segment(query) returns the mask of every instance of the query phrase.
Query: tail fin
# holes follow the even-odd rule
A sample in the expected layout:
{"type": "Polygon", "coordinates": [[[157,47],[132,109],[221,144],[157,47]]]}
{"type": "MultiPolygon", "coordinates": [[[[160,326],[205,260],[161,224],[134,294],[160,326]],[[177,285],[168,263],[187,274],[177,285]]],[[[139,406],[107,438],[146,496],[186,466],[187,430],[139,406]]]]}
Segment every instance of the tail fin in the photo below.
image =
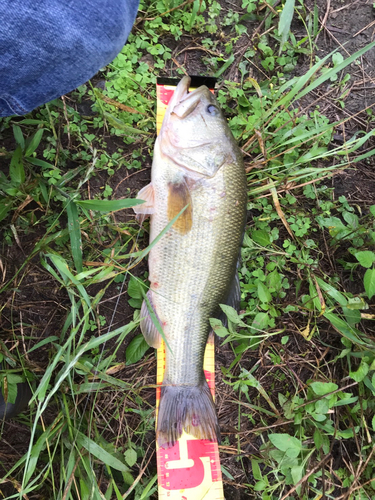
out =
{"type": "MultiPolygon", "coordinates": [[[[161,392],[156,433],[159,446],[166,448],[172,447],[180,437],[183,430],[187,433],[199,439],[206,439],[220,442],[220,431],[214,403],[209,387],[205,379],[199,386],[183,386],[163,385],[161,392]]],[[[163,384],[167,384],[165,380],[163,384]]]]}

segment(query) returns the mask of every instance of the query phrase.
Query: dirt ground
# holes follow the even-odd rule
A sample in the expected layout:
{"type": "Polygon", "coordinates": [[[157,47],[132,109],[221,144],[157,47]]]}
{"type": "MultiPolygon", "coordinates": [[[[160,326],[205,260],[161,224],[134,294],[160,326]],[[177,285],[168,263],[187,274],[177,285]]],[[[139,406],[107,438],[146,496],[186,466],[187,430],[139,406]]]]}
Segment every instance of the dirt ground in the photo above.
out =
{"type": "MultiPolygon", "coordinates": [[[[235,356],[228,346],[220,347],[217,341],[216,356],[216,381],[217,407],[224,444],[220,446],[221,462],[234,479],[224,478],[225,497],[229,500],[251,499],[242,484],[254,482],[250,458],[257,455],[262,441],[259,433],[262,423],[253,424],[244,416],[238,425],[238,396],[222,379],[222,371],[232,363],[235,356]]],[[[51,280],[51,275],[41,268],[38,257],[30,263],[23,280],[15,283],[19,293],[7,292],[2,297],[1,334],[5,340],[14,323],[22,324],[24,336],[36,331],[40,340],[61,330],[70,303],[64,291],[51,280]]],[[[337,48],[344,57],[352,54],[375,38],[375,11],[372,0],[316,0],[323,29],[318,38],[316,53],[320,58],[337,48]]],[[[334,121],[344,117],[351,117],[342,129],[337,131],[334,140],[338,142],[353,135],[359,129],[367,131],[370,125],[364,110],[375,104],[375,51],[374,48],[349,68],[351,77],[347,85],[348,92],[345,98],[345,109],[338,103],[340,90],[334,86],[317,89],[310,98],[319,103],[321,112],[334,121]]],[[[336,198],[343,195],[361,207],[375,204],[375,166],[372,158],[332,178],[336,198]]],[[[294,340],[288,344],[290,351],[286,366],[277,367],[288,376],[282,383],[284,390],[292,372],[298,380],[305,381],[313,376],[316,368],[306,361],[306,353],[314,350],[328,361],[335,357],[335,352],[325,352],[322,345],[304,341],[291,323],[286,326],[294,340]]],[[[1,423],[0,460],[0,474],[12,465],[27,451],[29,432],[27,421],[20,419],[1,423]]],[[[203,61],[198,39],[184,38],[178,43],[171,41],[172,55],[191,74],[207,74],[207,68],[203,61]],[[197,50],[184,50],[193,47],[197,50]]],[[[147,161],[141,171],[118,170],[111,181],[115,198],[130,194],[135,195],[139,189],[149,182],[151,161],[147,161]]],[[[118,296],[118,287],[114,284],[107,291],[99,307],[99,313],[115,328],[132,319],[133,309],[129,306],[127,293],[123,292],[120,304],[112,321],[114,306],[118,296]]],[[[277,368],[270,362],[269,351],[278,352],[282,347],[277,336],[258,351],[250,351],[242,367],[249,369],[259,362],[257,377],[267,388],[267,374],[277,368]]],[[[155,384],[156,362],[154,352],[150,350],[138,364],[123,368],[119,377],[125,380],[136,380],[143,388],[155,384]]],[[[20,244],[7,249],[2,258],[10,275],[15,273],[40,237],[38,231],[24,236],[20,244]]],[[[31,353],[28,358],[29,368],[36,373],[42,373],[49,361],[49,349],[43,348],[31,353]]],[[[233,53],[239,57],[252,42],[254,34],[263,33],[264,27],[249,22],[248,33],[239,39],[233,53]]],[[[346,460],[351,460],[351,448],[338,443],[333,450],[330,466],[335,470],[346,460]]],[[[152,407],[155,403],[154,388],[144,388],[140,394],[152,407]]],[[[110,418],[112,401],[103,395],[101,411],[110,418]]],[[[238,81],[238,70],[234,63],[223,77],[238,81]]],[[[296,20],[292,26],[296,38],[304,36],[303,25],[296,20]]],[[[241,1],[230,2],[222,0],[223,12],[229,8],[240,9],[241,1]]],[[[338,335],[328,328],[323,334],[333,346],[338,335]]],[[[297,73],[302,74],[308,67],[308,61],[301,55],[297,73]]],[[[114,150],[120,146],[116,138],[106,137],[108,147],[114,150]]],[[[172,59],[165,76],[174,76],[176,67],[172,59]]],[[[278,387],[268,388],[271,399],[277,400],[278,387]]],[[[93,190],[103,184],[103,179],[98,178],[90,185],[93,190]]],[[[254,78],[261,79],[265,76],[254,66],[254,78]]],[[[136,428],[139,423],[135,415],[128,424],[136,428]]],[[[308,9],[314,9],[314,1],[308,0],[304,3],[308,9]]],[[[124,360],[125,344],[119,352],[119,362],[124,360]]],[[[152,444],[155,436],[149,433],[145,445],[152,444]]],[[[153,455],[148,469],[156,469],[156,461],[153,455]]],[[[249,395],[256,400],[258,396],[255,391],[249,395]]],[[[145,270],[144,266],[136,271],[141,275],[145,270]]],[[[146,239],[139,242],[140,246],[147,243],[146,239]]],[[[273,424],[276,429],[279,424],[276,419],[273,424]]],[[[337,379],[341,377],[337,366],[337,379]]],[[[343,492],[337,491],[335,497],[343,492]]]]}

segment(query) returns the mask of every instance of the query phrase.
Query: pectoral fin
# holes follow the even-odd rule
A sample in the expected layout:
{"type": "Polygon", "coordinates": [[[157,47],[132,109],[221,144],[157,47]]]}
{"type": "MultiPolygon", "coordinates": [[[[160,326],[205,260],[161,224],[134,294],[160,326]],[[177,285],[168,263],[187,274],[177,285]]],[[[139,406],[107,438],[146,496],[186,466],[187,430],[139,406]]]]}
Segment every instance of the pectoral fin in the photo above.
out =
{"type": "Polygon", "coordinates": [[[136,219],[139,221],[143,221],[145,217],[149,216],[155,212],[154,201],[154,190],[152,182],[141,189],[138,194],[136,199],[144,200],[145,202],[139,205],[136,205],[133,209],[136,214],[136,219]]]}
{"type": "Polygon", "coordinates": [[[150,289],[147,294],[149,305],[145,299],[142,304],[140,316],[141,316],[140,327],[146,341],[150,346],[155,348],[159,348],[162,340],[161,336],[155,323],[158,321],[161,329],[161,324],[159,319],[155,311],[152,299],[152,294],[150,289]],[[151,315],[149,309],[151,307],[151,315]]]}
{"type": "Polygon", "coordinates": [[[191,230],[192,224],[192,202],[189,189],[185,180],[180,181],[182,182],[172,183],[168,183],[168,218],[170,222],[175,217],[187,206],[183,213],[179,217],[174,224],[173,228],[183,235],[187,234],[191,230]]]}

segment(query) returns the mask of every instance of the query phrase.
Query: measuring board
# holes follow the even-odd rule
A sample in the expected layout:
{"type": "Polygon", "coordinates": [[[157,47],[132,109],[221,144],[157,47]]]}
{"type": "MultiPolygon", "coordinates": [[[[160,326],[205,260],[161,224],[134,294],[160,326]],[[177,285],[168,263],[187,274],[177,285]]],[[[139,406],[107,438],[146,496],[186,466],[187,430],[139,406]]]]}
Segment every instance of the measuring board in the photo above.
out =
{"type": "MultiPolygon", "coordinates": [[[[157,446],[158,491],[160,500],[224,500],[223,488],[218,447],[218,443],[207,440],[200,440],[183,432],[180,438],[172,448],[164,449],[157,446]]],[[[159,133],[165,112],[179,80],[160,78],[157,82],[157,133],[159,133]]],[[[210,334],[204,355],[204,371],[211,393],[214,399],[215,378],[214,335],[210,334]]],[[[156,415],[157,420],[161,389],[165,367],[165,345],[163,341],[161,346],[157,351],[157,376],[156,415]]],[[[201,85],[207,85],[213,93],[215,79],[209,78],[192,77],[191,90],[201,85]]]]}

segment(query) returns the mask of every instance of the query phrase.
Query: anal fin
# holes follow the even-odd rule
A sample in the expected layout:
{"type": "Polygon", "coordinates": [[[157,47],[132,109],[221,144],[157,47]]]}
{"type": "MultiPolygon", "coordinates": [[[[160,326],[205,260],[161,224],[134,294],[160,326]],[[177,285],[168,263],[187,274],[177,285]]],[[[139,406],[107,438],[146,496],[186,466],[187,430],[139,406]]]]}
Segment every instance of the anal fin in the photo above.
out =
{"type": "Polygon", "coordinates": [[[147,293],[147,300],[145,299],[142,304],[140,316],[141,316],[140,327],[146,341],[151,347],[158,348],[160,347],[162,338],[160,333],[155,323],[159,321],[160,328],[162,328],[160,321],[155,311],[152,299],[152,293],[150,289],[147,293]],[[151,314],[150,311],[150,307],[151,309],[151,314]]]}

